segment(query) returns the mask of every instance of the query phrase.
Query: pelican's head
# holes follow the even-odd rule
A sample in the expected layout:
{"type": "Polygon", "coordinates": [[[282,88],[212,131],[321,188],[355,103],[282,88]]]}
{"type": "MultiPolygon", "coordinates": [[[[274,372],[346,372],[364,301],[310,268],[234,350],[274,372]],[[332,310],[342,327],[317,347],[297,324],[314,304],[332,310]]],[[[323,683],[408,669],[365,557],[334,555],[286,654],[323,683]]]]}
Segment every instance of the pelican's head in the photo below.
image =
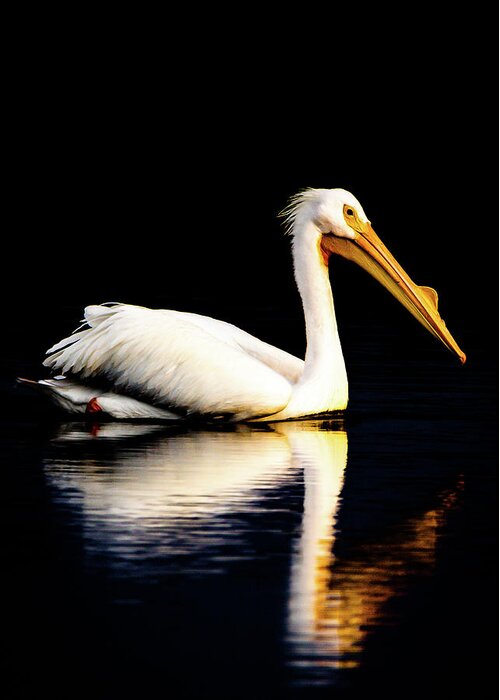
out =
{"type": "Polygon", "coordinates": [[[309,189],[294,196],[284,213],[288,230],[294,237],[298,232],[313,228],[315,232],[314,239],[326,263],[331,254],[335,253],[355,262],[368,272],[392,293],[417,319],[426,328],[435,336],[464,363],[466,357],[452,336],[438,312],[438,296],[436,291],[430,287],[416,285],[410,278],[375,233],[359,201],[348,191],[341,189],[309,189]]]}

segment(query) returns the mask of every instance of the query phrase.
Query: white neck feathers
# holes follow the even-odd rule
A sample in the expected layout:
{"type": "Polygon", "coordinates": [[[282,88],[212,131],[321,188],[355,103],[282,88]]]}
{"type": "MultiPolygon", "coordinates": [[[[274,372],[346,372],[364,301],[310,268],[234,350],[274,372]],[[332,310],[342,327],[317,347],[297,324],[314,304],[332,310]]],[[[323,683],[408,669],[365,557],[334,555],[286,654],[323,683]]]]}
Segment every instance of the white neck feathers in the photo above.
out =
{"type": "Polygon", "coordinates": [[[293,236],[293,257],[296,282],[302,299],[305,319],[307,344],[304,371],[300,381],[295,385],[291,400],[286,411],[306,410],[310,414],[343,409],[347,406],[348,392],[346,371],[338,331],[328,269],[320,250],[320,233],[312,221],[295,221],[293,236]],[[299,402],[303,406],[299,410],[299,402]]]}

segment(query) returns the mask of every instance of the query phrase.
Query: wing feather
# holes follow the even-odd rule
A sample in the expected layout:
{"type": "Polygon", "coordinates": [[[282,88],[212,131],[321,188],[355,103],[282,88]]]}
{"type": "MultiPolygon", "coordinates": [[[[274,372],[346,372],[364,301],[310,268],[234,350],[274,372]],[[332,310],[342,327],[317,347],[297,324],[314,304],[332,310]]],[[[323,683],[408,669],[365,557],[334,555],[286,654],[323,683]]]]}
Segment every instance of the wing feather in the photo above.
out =
{"type": "Polygon", "coordinates": [[[291,382],[296,384],[302,375],[304,367],[304,361],[276,347],[262,341],[254,336],[227,322],[200,315],[182,312],[181,315],[195,324],[220,338],[229,340],[253,357],[262,362],[283,376],[291,382]]]}
{"type": "Polygon", "coordinates": [[[287,404],[291,391],[291,384],[286,378],[245,350],[228,326],[217,331],[217,323],[212,319],[202,322],[194,320],[190,314],[120,304],[113,306],[90,306],[85,309],[85,318],[88,328],[60,341],[49,349],[44,365],[65,375],[76,376],[83,382],[104,379],[118,392],[150,402],[154,405],[170,407],[190,413],[236,415],[241,418],[274,413],[287,404]]]}

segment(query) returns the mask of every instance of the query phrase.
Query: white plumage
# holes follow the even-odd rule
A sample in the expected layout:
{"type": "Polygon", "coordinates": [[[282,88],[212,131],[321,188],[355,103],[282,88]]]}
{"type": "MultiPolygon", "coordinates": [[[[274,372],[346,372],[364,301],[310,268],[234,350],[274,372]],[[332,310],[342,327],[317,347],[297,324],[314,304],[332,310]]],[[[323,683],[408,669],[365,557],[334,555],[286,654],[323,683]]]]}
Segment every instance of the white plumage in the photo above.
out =
{"type": "MultiPolygon", "coordinates": [[[[84,311],[88,328],[66,338],[49,349],[50,356],[44,362],[45,366],[62,373],[78,376],[81,382],[103,380],[114,388],[114,393],[126,397],[141,397],[141,401],[156,407],[167,407],[171,409],[169,417],[178,417],[188,414],[233,417],[238,420],[252,416],[273,413],[286,405],[291,391],[291,380],[301,372],[302,362],[289,354],[277,350],[229,324],[193,314],[118,304],[111,306],[90,306],[84,311]],[[271,368],[279,363],[285,368],[283,376],[271,368]]],[[[102,393],[97,399],[103,410],[117,417],[116,407],[108,402],[114,398],[102,393]]]]}
{"type": "Polygon", "coordinates": [[[348,384],[335,315],[328,270],[328,258],[332,252],[355,260],[387,287],[418,319],[424,326],[465,359],[437,312],[437,295],[429,288],[418,287],[408,277],[376,236],[359,202],[346,190],[308,190],[294,198],[286,211],[288,231],[291,235],[295,278],[303,302],[308,350],[303,361],[258,339],[228,323],[199,315],[169,310],[155,310],[123,304],[89,306],[85,310],[84,326],[50,348],[44,365],[58,374],[59,378],[28,383],[45,392],[65,410],[74,413],[101,411],[115,418],[146,418],[176,420],[191,416],[237,421],[248,420],[286,420],[346,409],[348,399],[348,384]]]}

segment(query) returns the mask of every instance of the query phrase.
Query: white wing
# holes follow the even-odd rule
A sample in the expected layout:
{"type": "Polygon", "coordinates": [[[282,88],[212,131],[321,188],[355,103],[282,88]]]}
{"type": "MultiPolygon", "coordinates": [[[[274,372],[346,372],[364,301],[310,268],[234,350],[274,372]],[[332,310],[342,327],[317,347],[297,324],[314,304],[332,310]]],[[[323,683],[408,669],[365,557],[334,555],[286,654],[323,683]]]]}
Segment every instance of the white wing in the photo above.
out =
{"type": "Polygon", "coordinates": [[[89,327],[76,332],[48,350],[51,355],[45,360],[44,365],[65,375],[77,376],[84,383],[104,379],[117,393],[139,398],[154,405],[172,408],[176,412],[192,414],[229,415],[239,419],[273,414],[287,405],[291,392],[291,382],[270,365],[277,367],[285,356],[286,373],[290,379],[302,371],[302,361],[278,350],[272,351],[271,347],[228,324],[192,314],[118,304],[113,306],[90,306],[85,309],[85,320],[89,327]],[[268,363],[259,359],[259,355],[268,359],[268,363]]]}
{"type": "Polygon", "coordinates": [[[177,312],[166,311],[162,313],[176,313],[183,318],[221,339],[240,348],[250,355],[271,368],[293,383],[297,383],[303,373],[304,361],[276,347],[264,342],[252,335],[229,323],[201,315],[185,312],[177,312]]]}

